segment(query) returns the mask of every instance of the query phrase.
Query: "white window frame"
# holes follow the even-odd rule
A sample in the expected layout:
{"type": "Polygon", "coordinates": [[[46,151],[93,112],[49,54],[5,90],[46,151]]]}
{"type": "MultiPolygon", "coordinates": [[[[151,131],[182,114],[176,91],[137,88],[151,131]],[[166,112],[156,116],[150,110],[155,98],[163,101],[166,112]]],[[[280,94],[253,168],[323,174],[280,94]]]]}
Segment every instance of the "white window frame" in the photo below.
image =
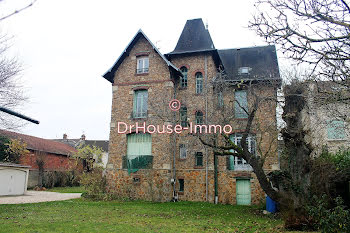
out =
{"type": "MultiPolygon", "coordinates": [[[[245,171],[251,171],[253,170],[251,166],[243,159],[234,156],[234,170],[245,171]]],[[[248,135],[247,139],[248,147],[249,152],[253,153],[256,157],[256,137],[253,135],[248,135]]],[[[240,143],[243,136],[242,134],[235,134],[231,136],[231,138],[232,142],[239,146],[240,146],[240,143]]]]}
{"type": "Polygon", "coordinates": [[[202,94],[203,92],[203,74],[201,72],[197,72],[195,75],[196,85],[196,94],[202,94]]]}
{"type": "Polygon", "coordinates": [[[249,67],[240,67],[238,71],[239,74],[242,75],[249,75],[249,74],[251,70],[251,68],[249,67]]]}
{"type": "Polygon", "coordinates": [[[186,159],[187,157],[187,148],[185,144],[180,144],[180,156],[179,154],[180,159],[186,159]]]}
{"type": "Polygon", "coordinates": [[[139,56],[141,57],[137,57],[137,68],[136,72],[137,74],[148,73],[149,71],[149,57],[147,56],[139,56]]]}

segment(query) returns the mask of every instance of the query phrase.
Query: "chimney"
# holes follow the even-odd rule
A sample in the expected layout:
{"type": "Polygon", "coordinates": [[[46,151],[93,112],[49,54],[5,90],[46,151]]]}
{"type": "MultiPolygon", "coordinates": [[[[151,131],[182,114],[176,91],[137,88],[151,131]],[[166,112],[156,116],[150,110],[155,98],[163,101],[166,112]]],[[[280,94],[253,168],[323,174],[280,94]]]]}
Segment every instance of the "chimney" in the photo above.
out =
{"type": "Polygon", "coordinates": [[[65,132],[63,135],[63,139],[67,139],[67,134],[65,132]]]}
{"type": "Polygon", "coordinates": [[[86,137],[84,133],[81,137],[81,141],[82,139],[84,141],[86,137]]]}

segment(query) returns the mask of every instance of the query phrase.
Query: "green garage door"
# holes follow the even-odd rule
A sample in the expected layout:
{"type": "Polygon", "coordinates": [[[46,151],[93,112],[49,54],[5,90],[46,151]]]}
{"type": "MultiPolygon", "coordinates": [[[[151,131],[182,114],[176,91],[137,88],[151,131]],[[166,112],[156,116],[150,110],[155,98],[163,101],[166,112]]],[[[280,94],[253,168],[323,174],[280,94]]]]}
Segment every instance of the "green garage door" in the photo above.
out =
{"type": "Polygon", "coordinates": [[[250,180],[248,179],[237,179],[236,182],[236,199],[237,205],[250,205],[251,203],[251,189],[250,180]]]}

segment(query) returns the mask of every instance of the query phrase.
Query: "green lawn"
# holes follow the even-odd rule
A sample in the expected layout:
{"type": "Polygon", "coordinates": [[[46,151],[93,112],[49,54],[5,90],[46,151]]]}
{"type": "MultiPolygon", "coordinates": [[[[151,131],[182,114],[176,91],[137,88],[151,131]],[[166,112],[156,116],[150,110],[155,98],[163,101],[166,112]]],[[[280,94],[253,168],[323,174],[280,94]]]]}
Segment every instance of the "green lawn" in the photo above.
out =
{"type": "Polygon", "coordinates": [[[83,186],[76,186],[72,187],[56,187],[49,189],[46,190],[52,192],[67,193],[83,193],[85,191],[83,186]]]}
{"type": "Polygon", "coordinates": [[[14,205],[0,205],[0,232],[282,232],[282,221],[271,216],[264,216],[260,214],[256,207],[248,207],[225,205],[215,205],[207,203],[177,202],[179,203],[157,203],[136,201],[132,202],[122,202],[92,201],[84,199],[77,199],[67,201],[14,205]]]}

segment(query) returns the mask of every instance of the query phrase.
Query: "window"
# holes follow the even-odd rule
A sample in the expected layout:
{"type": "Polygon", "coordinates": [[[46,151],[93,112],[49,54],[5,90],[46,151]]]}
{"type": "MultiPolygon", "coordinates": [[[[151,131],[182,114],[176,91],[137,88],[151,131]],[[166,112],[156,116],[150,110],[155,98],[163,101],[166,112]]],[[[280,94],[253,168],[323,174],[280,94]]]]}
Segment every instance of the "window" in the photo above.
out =
{"type": "Polygon", "coordinates": [[[221,90],[220,93],[219,91],[217,96],[218,100],[218,107],[223,107],[224,106],[223,93],[221,90]]]}
{"type": "Polygon", "coordinates": [[[196,94],[201,94],[203,91],[203,78],[202,73],[198,72],[198,74],[197,72],[195,76],[196,78],[196,94]]]}
{"type": "Polygon", "coordinates": [[[241,67],[238,69],[238,73],[241,75],[248,75],[250,73],[251,69],[250,67],[241,67]]]}
{"type": "Polygon", "coordinates": [[[179,183],[179,192],[184,192],[184,179],[178,179],[179,183]]]}
{"type": "Polygon", "coordinates": [[[181,125],[182,127],[186,127],[188,126],[187,117],[187,108],[183,106],[180,109],[180,117],[181,125]]]}
{"type": "Polygon", "coordinates": [[[248,113],[247,115],[248,107],[247,96],[247,92],[245,91],[240,90],[236,90],[235,93],[235,117],[238,118],[248,118],[248,113]]]}
{"type": "Polygon", "coordinates": [[[181,79],[181,88],[186,88],[187,86],[187,73],[188,71],[186,67],[181,67],[181,69],[180,69],[182,73],[183,77],[181,79]]]}
{"type": "Polygon", "coordinates": [[[327,138],[331,140],[338,140],[345,139],[345,130],[344,121],[336,120],[332,120],[334,121],[328,121],[327,124],[327,138]]]}
{"type": "Polygon", "coordinates": [[[137,74],[148,73],[149,69],[149,57],[147,56],[139,56],[141,57],[137,57],[137,68],[136,72],[137,74]]]}
{"type": "Polygon", "coordinates": [[[195,165],[198,166],[203,166],[203,153],[201,152],[196,152],[195,159],[195,165]]]}
{"type": "MultiPolygon", "coordinates": [[[[130,172],[135,172],[139,169],[146,168],[151,168],[152,162],[153,162],[152,149],[152,141],[151,134],[138,133],[138,134],[134,133],[132,134],[128,134],[127,137],[127,149],[126,162],[125,160],[126,166],[130,172]]],[[[125,164],[124,167],[125,169],[125,164]]]]}
{"type": "Polygon", "coordinates": [[[180,159],[186,159],[187,155],[187,149],[185,144],[180,144],[180,159]]]}
{"type": "Polygon", "coordinates": [[[196,123],[196,125],[202,125],[203,123],[203,113],[201,111],[197,111],[195,115],[196,123]]]}
{"type": "MultiPolygon", "coordinates": [[[[250,170],[252,169],[250,165],[243,159],[231,155],[229,156],[228,157],[228,169],[231,170],[250,170]]],[[[256,155],[256,140],[254,135],[248,135],[247,139],[248,149],[251,154],[256,155]]],[[[231,141],[237,145],[240,146],[241,141],[242,137],[242,134],[235,134],[230,136],[231,141]]]]}
{"type": "Polygon", "coordinates": [[[147,105],[148,99],[148,91],[146,90],[136,90],[134,93],[134,98],[133,113],[133,117],[136,118],[145,118],[147,117],[148,103],[147,105]]]}

